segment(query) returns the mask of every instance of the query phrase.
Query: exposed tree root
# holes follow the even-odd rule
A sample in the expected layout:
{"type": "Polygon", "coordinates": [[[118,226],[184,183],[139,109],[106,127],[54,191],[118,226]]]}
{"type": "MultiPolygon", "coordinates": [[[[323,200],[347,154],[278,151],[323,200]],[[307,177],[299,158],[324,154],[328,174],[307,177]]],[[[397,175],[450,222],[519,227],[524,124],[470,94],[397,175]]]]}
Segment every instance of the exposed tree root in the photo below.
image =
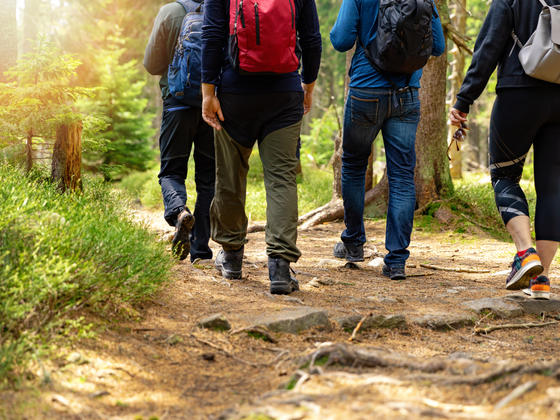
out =
{"type": "Polygon", "coordinates": [[[560,373],[560,362],[555,361],[536,364],[529,366],[525,363],[521,363],[500,368],[485,374],[474,376],[469,376],[453,377],[442,375],[420,375],[412,376],[406,379],[413,380],[424,380],[439,383],[443,385],[469,385],[474,386],[492,382],[505,376],[515,374],[523,375],[528,374],[539,374],[548,376],[552,375],[557,377],[560,373]]]}
{"type": "Polygon", "coordinates": [[[440,360],[431,360],[427,362],[420,361],[394,353],[389,353],[385,350],[379,349],[369,349],[354,347],[344,344],[339,343],[322,347],[310,355],[310,368],[314,365],[316,360],[321,358],[328,357],[327,365],[336,364],[343,366],[358,367],[387,367],[404,368],[412,370],[416,370],[428,373],[432,373],[444,370],[447,364],[440,360]]]}

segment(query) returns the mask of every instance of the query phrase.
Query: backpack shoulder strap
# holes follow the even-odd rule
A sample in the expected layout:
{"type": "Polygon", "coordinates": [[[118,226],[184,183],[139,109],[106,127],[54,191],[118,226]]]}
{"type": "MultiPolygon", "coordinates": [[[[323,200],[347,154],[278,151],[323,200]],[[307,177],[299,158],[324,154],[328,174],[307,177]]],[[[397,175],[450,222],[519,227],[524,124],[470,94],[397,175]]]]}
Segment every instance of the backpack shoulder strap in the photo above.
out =
{"type": "Polygon", "coordinates": [[[539,1],[542,5],[544,7],[549,7],[549,6],[546,2],[545,0],[539,0],[539,1]]]}
{"type": "Polygon", "coordinates": [[[200,9],[203,3],[203,0],[176,0],[177,3],[181,4],[187,14],[192,12],[195,11],[200,11],[200,9]]]}

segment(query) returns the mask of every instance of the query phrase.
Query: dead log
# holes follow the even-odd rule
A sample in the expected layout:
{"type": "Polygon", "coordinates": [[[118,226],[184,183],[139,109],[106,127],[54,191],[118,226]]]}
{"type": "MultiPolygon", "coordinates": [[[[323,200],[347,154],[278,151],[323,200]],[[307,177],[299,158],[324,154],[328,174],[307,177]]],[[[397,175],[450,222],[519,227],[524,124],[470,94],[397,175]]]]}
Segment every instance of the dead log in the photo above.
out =
{"type": "Polygon", "coordinates": [[[81,174],[81,145],[82,123],[77,121],[76,123],[64,124],[58,127],[56,134],[56,140],[53,151],[51,178],[53,182],[57,183],[61,191],[82,189],[81,174]]]}

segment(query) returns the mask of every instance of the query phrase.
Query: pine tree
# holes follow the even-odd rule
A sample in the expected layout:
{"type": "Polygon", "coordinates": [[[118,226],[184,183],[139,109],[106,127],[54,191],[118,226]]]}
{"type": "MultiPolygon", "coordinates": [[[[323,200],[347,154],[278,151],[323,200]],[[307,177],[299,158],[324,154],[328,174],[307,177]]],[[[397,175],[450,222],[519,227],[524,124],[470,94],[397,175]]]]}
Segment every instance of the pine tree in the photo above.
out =
{"type": "Polygon", "coordinates": [[[102,153],[96,152],[90,153],[86,156],[86,160],[90,167],[97,166],[103,173],[106,180],[113,180],[121,178],[124,174],[133,170],[146,170],[154,160],[155,152],[152,147],[152,140],[155,130],[151,127],[154,114],[146,111],[148,100],[141,95],[146,84],[146,79],[140,75],[137,60],[132,60],[122,63],[121,60],[125,50],[114,41],[108,49],[102,50],[96,58],[95,67],[99,73],[99,88],[95,97],[82,105],[84,112],[96,115],[107,124],[105,129],[97,133],[97,136],[108,140],[107,147],[102,153]]]}

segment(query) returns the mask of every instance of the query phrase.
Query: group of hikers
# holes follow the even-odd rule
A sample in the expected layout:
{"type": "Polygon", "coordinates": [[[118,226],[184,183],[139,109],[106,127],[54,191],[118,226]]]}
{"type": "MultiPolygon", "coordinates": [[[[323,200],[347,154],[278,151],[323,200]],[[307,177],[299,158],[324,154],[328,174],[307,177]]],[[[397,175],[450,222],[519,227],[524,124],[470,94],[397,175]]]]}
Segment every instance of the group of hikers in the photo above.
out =
{"type": "MultiPolygon", "coordinates": [[[[289,267],[302,255],[296,244],[298,219],[296,171],[302,117],[310,111],[321,59],[322,43],[315,0],[180,0],[163,6],[156,18],[143,63],[151,74],[161,76],[163,111],[160,139],[161,167],[159,177],[165,210],[164,218],[175,230],[172,249],[179,259],[212,259],[209,237],[222,246],[214,261],[217,269],[226,279],[241,279],[248,223],[245,208],[248,161],[256,141],[263,167],[267,209],[266,239],[271,294],[288,294],[300,288],[289,267]],[[188,209],[185,182],[190,151],[193,149],[197,198],[193,213],[188,209]]],[[[475,45],[472,62],[449,115],[450,124],[457,126],[457,136],[466,134],[469,108],[480,95],[498,65],[497,97],[491,117],[489,136],[490,171],[497,207],[518,251],[506,282],[506,289],[523,290],[533,298],[550,298],[549,270],[560,240],[560,47],[560,0],[493,0],[475,45]],[[535,185],[537,196],[535,220],[536,250],[531,240],[528,202],[519,184],[526,156],[532,144],[534,148],[535,185]],[[535,48],[543,48],[547,21],[552,53],[535,60],[535,48]]],[[[432,0],[343,0],[337,19],[329,35],[333,47],[342,53],[356,46],[349,72],[350,80],[344,113],[341,179],[345,228],[333,250],[334,256],[354,263],[363,261],[366,238],[364,216],[365,177],[373,141],[381,130],[385,149],[389,189],[383,274],[393,280],[404,280],[416,201],[414,178],[416,160],[415,141],[420,115],[419,91],[422,68],[430,57],[445,53],[445,38],[438,12],[432,0]]]]}

